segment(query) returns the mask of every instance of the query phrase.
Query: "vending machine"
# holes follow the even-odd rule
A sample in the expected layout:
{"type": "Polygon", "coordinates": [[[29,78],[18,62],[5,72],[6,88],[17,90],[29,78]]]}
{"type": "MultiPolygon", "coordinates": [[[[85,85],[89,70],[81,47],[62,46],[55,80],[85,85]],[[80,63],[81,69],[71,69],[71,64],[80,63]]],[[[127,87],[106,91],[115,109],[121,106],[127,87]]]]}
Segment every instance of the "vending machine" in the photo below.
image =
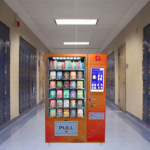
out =
{"type": "Polygon", "coordinates": [[[64,142],[86,142],[105,143],[105,125],[106,113],[105,109],[106,105],[106,82],[107,60],[107,54],[45,54],[44,58],[45,78],[45,143],[64,142]]]}

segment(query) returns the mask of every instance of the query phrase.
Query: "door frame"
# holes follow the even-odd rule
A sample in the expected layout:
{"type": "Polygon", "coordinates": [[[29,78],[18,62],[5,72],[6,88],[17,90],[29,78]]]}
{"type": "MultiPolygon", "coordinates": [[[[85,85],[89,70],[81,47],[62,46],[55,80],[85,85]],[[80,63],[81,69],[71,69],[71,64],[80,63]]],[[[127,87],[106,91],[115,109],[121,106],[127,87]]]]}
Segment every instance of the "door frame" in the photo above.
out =
{"type": "MultiPolygon", "coordinates": [[[[125,59],[126,61],[126,43],[124,43],[118,47],[118,109],[120,109],[121,111],[120,106],[120,83],[119,80],[120,82],[119,76],[120,78],[120,72],[119,65],[120,67],[119,54],[119,50],[123,47],[125,47],[125,59]]],[[[126,112],[126,81],[125,83],[125,114],[126,112]]],[[[125,70],[125,78],[126,76],[126,68],[125,70]]],[[[126,63],[127,62],[125,62],[125,63],[126,63]]],[[[123,111],[124,110],[122,110],[122,111],[123,111]]]]}

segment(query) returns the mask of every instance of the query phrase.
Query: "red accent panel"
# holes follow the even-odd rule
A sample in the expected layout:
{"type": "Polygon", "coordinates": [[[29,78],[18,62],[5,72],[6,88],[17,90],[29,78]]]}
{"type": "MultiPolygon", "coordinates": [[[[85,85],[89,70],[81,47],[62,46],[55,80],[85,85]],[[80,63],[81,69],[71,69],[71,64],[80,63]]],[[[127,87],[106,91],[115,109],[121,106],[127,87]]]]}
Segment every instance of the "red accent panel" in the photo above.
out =
{"type": "Polygon", "coordinates": [[[101,57],[97,55],[95,57],[95,61],[101,61],[101,57]]]}
{"type": "Polygon", "coordinates": [[[87,137],[87,141],[90,142],[105,142],[105,117],[104,120],[89,120],[89,112],[88,114],[88,126],[87,137]]]}

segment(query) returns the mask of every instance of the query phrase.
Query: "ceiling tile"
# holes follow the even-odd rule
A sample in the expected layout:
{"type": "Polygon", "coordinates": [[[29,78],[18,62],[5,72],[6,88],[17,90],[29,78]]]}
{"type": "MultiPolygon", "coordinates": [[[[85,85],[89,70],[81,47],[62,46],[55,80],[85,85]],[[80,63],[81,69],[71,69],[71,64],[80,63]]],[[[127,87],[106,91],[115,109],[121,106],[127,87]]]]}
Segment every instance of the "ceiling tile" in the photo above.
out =
{"type": "Polygon", "coordinates": [[[22,3],[21,6],[27,11],[50,11],[50,7],[49,7],[48,3],[22,3]]]}
{"type": "Polygon", "coordinates": [[[84,3],[79,2],[81,3],[77,3],[77,11],[103,11],[104,10],[103,7],[104,9],[104,4],[106,3],[102,2],[85,2],[87,3],[83,2],[84,3]]]}
{"type": "Polygon", "coordinates": [[[27,12],[30,17],[33,18],[53,18],[52,13],[47,11],[48,12],[27,12]]]}
{"type": "Polygon", "coordinates": [[[40,2],[47,2],[47,0],[17,0],[18,2],[22,3],[26,3],[29,2],[27,3],[40,2]]]}
{"type": "Polygon", "coordinates": [[[109,19],[113,19],[111,18],[116,19],[121,19],[126,13],[126,11],[120,12],[115,11],[117,12],[105,12],[105,11],[101,13],[101,15],[100,20],[102,18],[109,19]]]}
{"type": "Polygon", "coordinates": [[[62,11],[63,10],[59,11],[54,11],[50,12],[52,13],[53,18],[58,19],[75,19],[76,18],[76,14],[75,11],[66,11],[68,10],[62,11]]]}
{"type": "Polygon", "coordinates": [[[75,18],[80,19],[97,19],[101,18],[102,11],[77,11],[79,12],[75,12],[77,17],[75,18]]]}
{"type": "Polygon", "coordinates": [[[53,24],[54,26],[55,22],[54,19],[47,18],[49,19],[41,18],[34,18],[32,19],[35,23],[36,24],[53,24]]]}
{"type": "Polygon", "coordinates": [[[106,11],[110,11],[108,12],[113,11],[124,11],[122,12],[126,11],[131,7],[132,3],[124,3],[118,2],[114,3],[110,2],[111,3],[105,3],[103,6],[103,10],[106,11]]]}
{"type": "Polygon", "coordinates": [[[117,25],[121,19],[116,19],[112,18],[110,19],[100,19],[98,20],[98,24],[108,24],[106,25],[110,24],[114,24],[117,25]]]}
{"type": "Polygon", "coordinates": [[[108,2],[120,2],[118,3],[122,2],[124,3],[127,2],[131,2],[132,3],[136,1],[137,0],[105,0],[108,2]]]}
{"type": "Polygon", "coordinates": [[[37,24],[38,29],[42,30],[46,29],[44,30],[53,30],[58,29],[56,25],[54,24],[37,24]]]}
{"type": "Polygon", "coordinates": [[[75,11],[75,3],[71,2],[58,2],[60,3],[56,2],[49,2],[48,4],[50,8],[51,11],[75,11]]]}

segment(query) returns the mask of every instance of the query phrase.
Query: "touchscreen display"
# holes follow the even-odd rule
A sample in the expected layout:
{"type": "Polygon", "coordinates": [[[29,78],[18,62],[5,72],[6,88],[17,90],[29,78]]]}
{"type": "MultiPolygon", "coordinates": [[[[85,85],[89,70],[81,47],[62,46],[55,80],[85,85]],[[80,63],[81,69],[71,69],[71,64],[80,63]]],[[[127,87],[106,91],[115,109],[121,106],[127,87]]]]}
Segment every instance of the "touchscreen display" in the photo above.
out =
{"type": "Polygon", "coordinates": [[[104,92],[104,68],[91,68],[91,85],[90,89],[91,87],[90,91],[93,92],[104,92]]]}

